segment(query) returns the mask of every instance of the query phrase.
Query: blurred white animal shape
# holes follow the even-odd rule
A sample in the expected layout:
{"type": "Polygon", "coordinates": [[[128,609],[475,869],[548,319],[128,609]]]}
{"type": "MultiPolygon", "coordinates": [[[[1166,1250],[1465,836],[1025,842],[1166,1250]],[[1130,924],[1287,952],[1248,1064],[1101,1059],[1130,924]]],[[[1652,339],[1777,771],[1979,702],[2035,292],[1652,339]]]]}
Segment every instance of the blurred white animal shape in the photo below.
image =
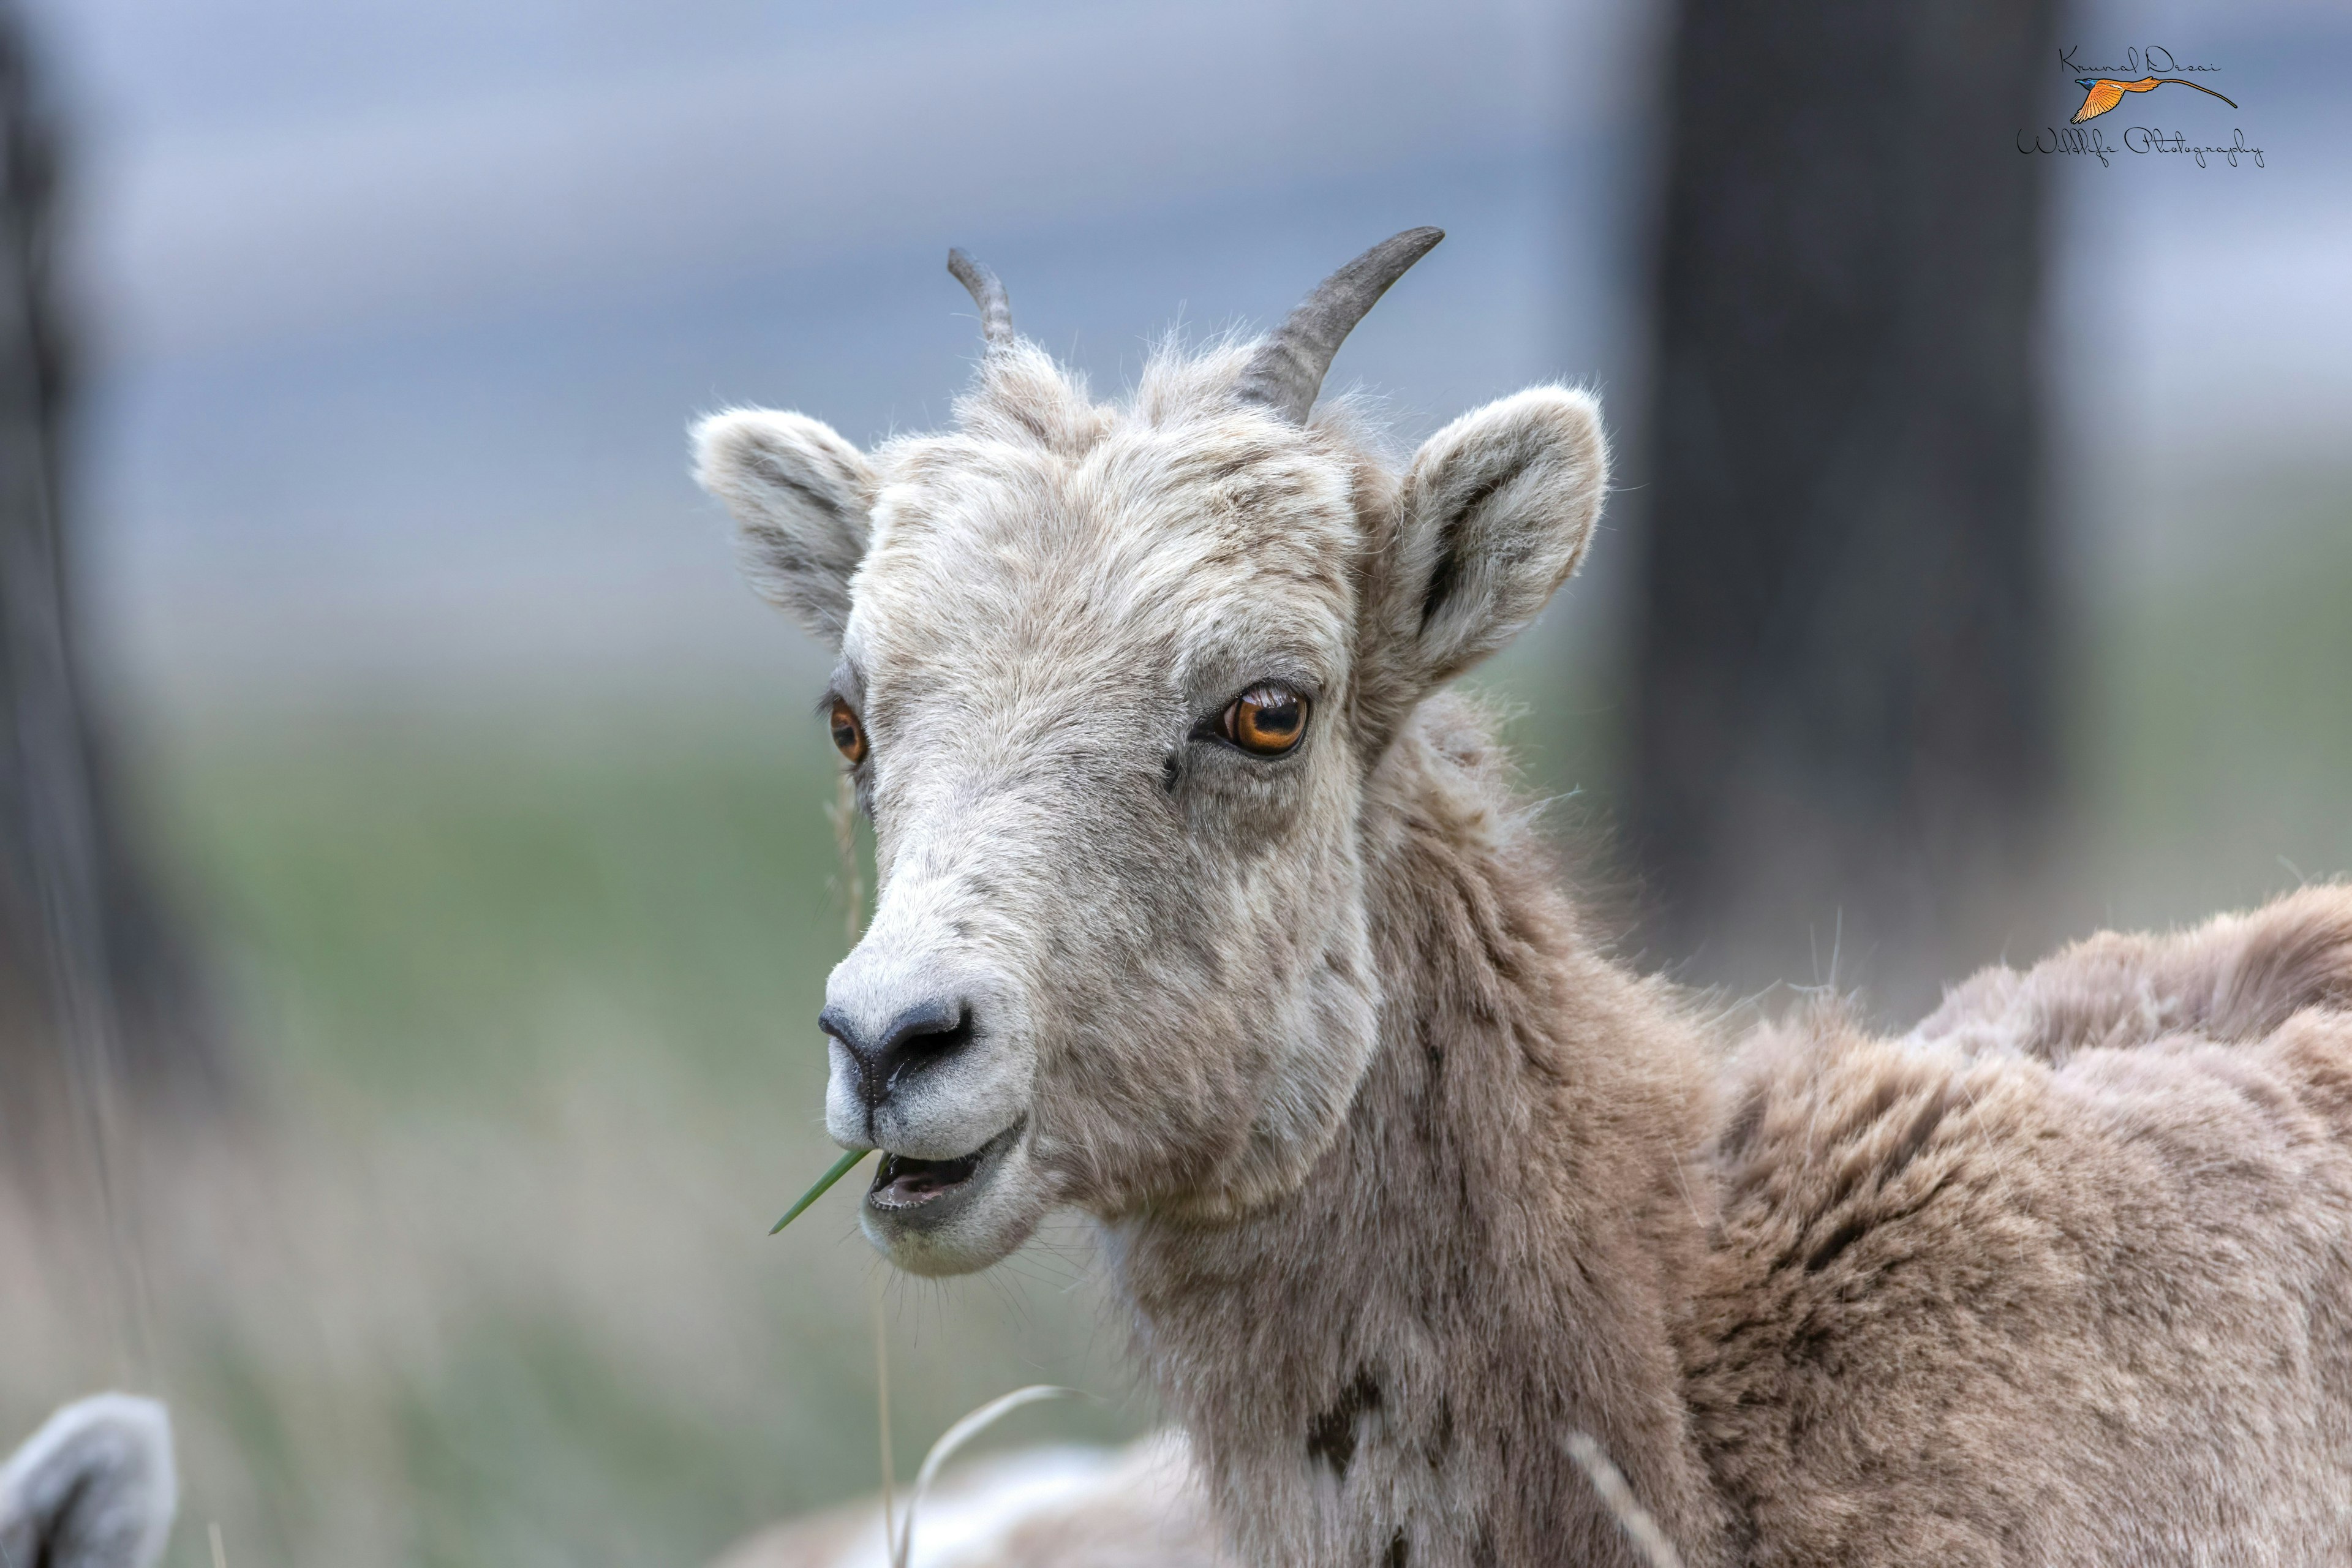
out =
{"type": "Polygon", "coordinates": [[[151,1568],[162,1556],[178,1501],[169,1414],[156,1400],[110,1393],[79,1401],[59,1410],[0,1468],[0,1568],[151,1568]]]}
{"type": "MultiPolygon", "coordinates": [[[[1230,1568],[1179,1436],[1166,1433],[1116,1450],[1059,1446],[1022,1450],[983,1460],[950,1473],[931,1489],[915,1522],[910,1568],[1230,1568]]],[[[712,1568],[890,1568],[878,1497],[761,1531],[722,1556],[712,1568]]]]}

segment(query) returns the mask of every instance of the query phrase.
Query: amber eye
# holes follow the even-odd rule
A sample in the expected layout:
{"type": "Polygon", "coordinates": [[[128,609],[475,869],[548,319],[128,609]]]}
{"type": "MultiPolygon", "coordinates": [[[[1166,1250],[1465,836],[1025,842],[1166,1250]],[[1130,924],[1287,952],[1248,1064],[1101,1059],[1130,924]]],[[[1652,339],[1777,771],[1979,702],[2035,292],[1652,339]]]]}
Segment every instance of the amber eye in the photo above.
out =
{"type": "Polygon", "coordinates": [[[837,749],[853,766],[862,763],[867,751],[866,738],[856,712],[845,700],[835,697],[830,705],[828,721],[831,737],[837,749]]]}
{"type": "Polygon", "coordinates": [[[1255,687],[1234,700],[1221,718],[1222,730],[1226,739],[1251,753],[1267,756],[1282,754],[1295,748],[1303,735],[1307,709],[1307,700],[1286,686],[1271,682],[1255,687]]]}

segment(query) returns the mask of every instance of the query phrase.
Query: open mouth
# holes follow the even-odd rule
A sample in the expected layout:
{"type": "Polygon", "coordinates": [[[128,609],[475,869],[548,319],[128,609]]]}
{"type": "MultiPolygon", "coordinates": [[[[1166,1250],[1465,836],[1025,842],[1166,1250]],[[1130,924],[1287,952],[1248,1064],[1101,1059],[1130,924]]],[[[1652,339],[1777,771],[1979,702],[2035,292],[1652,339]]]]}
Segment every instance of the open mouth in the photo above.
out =
{"type": "Polygon", "coordinates": [[[985,1166],[1018,1135],[1023,1123],[1018,1121],[980,1148],[964,1156],[945,1160],[929,1160],[884,1152],[867,1195],[867,1203],[879,1209],[902,1212],[933,1205],[968,1189],[985,1166]]]}

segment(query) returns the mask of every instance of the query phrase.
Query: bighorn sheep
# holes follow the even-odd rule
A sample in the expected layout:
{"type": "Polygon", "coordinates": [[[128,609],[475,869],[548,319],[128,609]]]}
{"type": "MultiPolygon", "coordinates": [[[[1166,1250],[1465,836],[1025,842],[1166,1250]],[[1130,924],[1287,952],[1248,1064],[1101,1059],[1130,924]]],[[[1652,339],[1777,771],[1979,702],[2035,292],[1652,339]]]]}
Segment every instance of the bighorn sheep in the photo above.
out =
{"type": "Polygon", "coordinates": [[[67,1405],[58,1412],[0,1468],[0,1568],[151,1568],[163,1554],[178,1500],[168,1414],[153,1400],[108,1394],[67,1405]]]}
{"type": "Polygon", "coordinates": [[[886,1152],[862,1208],[866,1235],[899,1266],[931,1275],[987,1267],[1060,1205],[1099,1217],[1144,1367],[1192,1441],[1205,1493],[1249,1563],[1427,1568],[1632,1560],[1617,1523],[1562,1447],[1574,1432],[1595,1438],[1691,1564],[2273,1563],[2352,1560],[2352,891],[2321,887],[2180,938],[2100,938],[2030,973],[1979,978],[1908,1038],[1874,1039],[1825,1007],[1723,1053],[1686,1001],[1612,957],[1559,890],[1477,711],[1438,689],[1511,638],[1579,564],[1603,500],[1607,458],[1592,398],[1542,386],[1464,415],[1393,473],[1342,406],[1308,417],[1340,337],[1438,235],[1402,234],[1334,274],[1265,342],[1156,356],[1128,403],[1104,405],[1013,330],[1001,284],[954,257],[984,314],[986,353],[951,430],[861,450],[803,415],[730,411],[697,429],[699,479],[734,514],[752,579],[840,652],[825,712],[877,835],[881,887],[871,926],[829,981],[827,1128],[842,1145],[886,1152]]]}

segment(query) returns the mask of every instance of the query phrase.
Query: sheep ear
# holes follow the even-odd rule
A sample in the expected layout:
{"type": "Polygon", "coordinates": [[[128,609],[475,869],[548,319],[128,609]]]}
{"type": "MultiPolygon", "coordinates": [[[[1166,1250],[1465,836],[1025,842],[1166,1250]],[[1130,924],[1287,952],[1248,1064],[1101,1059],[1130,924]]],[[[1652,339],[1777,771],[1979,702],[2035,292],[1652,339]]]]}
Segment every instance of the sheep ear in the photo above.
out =
{"type": "Polygon", "coordinates": [[[0,1564],[47,1564],[54,1568],[152,1568],[163,1553],[178,1500],[168,1412],[155,1400],[106,1394],[62,1408],[0,1468],[0,1564]]]}
{"type": "Polygon", "coordinates": [[[1581,391],[1549,385],[1528,390],[1465,415],[1431,437],[1417,453],[1404,479],[1382,597],[1389,664],[1412,690],[1400,694],[1409,701],[1499,649],[1536,616],[1580,563],[1600,511],[1607,480],[1607,455],[1596,400],[1581,391]]]}
{"type": "Polygon", "coordinates": [[[823,423],[799,415],[764,410],[733,410],[702,419],[692,432],[696,478],[705,489],[724,504],[737,524],[741,567],[756,591],[837,647],[850,615],[849,583],[866,552],[877,481],[873,469],[857,448],[823,423]]]}

